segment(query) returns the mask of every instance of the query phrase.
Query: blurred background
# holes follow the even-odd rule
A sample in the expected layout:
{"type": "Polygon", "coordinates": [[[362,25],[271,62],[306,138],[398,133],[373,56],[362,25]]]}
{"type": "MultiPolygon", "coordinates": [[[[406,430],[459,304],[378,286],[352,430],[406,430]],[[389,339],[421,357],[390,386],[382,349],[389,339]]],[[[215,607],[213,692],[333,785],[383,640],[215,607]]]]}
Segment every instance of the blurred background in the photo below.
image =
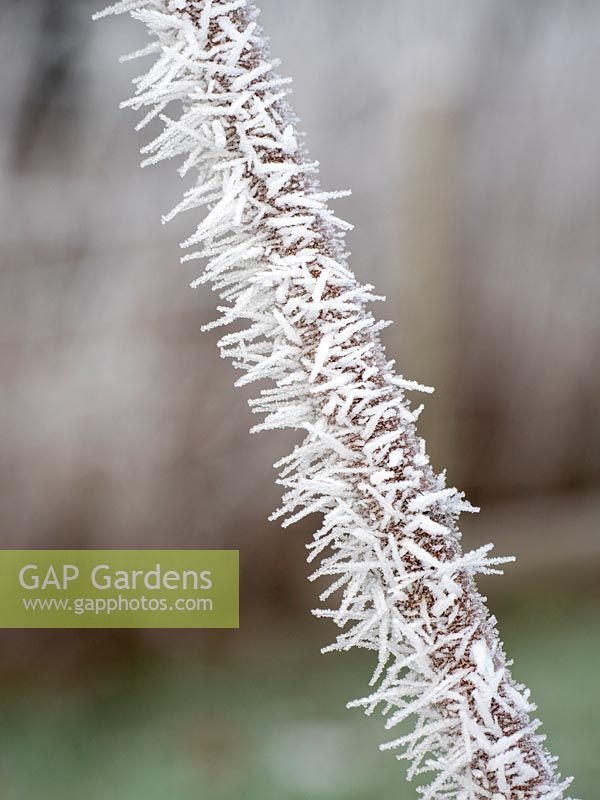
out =
{"type": "MultiPolygon", "coordinates": [[[[282,433],[249,437],[248,393],[232,389],[233,369],[218,358],[215,335],[198,330],[215,315],[211,292],[188,289],[200,265],[180,265],[178,244],[194,222],[185,216],[163,229],[159,216],[177,203],[183,188],[171,164],[141,172],[138,150],[150,135],[133,133],[134,115],[117,110],[141,64],[118,65],[117,56],[140,47],[145,31],[124,17],[91,24],[99,4],[85,0],[0,0],[0,240],[1,280],[0,532],[2,548],[240,548],[243,571],[240,631],[0,631],[0,789],[7,800],[39,796],[54,799],[257,798],[342,800],[415,797],[404,781],[404,765],[377,750],[383,723],[343,709],[346,701],[363,694],[369,671],[368,656],[317,654],[335,632],[309,616],[318,592],[306,581],[305,544],[315,523],[283,532],[265,519],[279,501],[272,464],[294,441],[282,433]]],[[[462,523],[467,548],[494,540],[498,554],[518,554],[504,578],[481,581],[520,679],[529,684],[564,774],[576,774],[573,796],[591,796],[600,779],[599,742],[600,596],[600,416],[598,412],[600,337],[600,113],[596,89],[600,72],[600,5],[592,0],[454,0],[360,2],[356,0],[262,0],[263,22],[285,73],[295,77],[294,102],[326,187],[354,190],[337,211],[357,226],[349,237],[353,269],[389,298],[378,314],[395,320],[384,341],[404,375],[437,387],[421,418],[433,463],[483,511],[462,523]]]]}

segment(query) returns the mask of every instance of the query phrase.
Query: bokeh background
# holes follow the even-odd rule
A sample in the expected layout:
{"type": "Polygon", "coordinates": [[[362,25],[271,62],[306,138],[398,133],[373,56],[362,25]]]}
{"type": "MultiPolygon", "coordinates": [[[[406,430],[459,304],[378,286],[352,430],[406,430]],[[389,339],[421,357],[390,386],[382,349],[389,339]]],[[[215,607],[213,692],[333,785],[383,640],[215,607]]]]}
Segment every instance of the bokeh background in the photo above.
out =
{"type": "MultiPolygon", "coordinates": [[[[304,559],[311,524],[284,533],[265,519],[279,501],[271,465],[294,441],[285,435],[248,436],[247,393],[232,390],[233,368],[218,358],[214,336],[198,330],[215,315],[211,292],[187,288],[200,266],[179,264],[178,244],[193,222],[183,217],[164,229],[158,219],[177,202],[182,188],[171,164],[141,172],[133,116],[116,110],[140,64],[119,65],[116,58],[144,41],[141,28],[124,17],[92,25],[89,0],[0,0],[0,352],[0,547],[240,548],[242,568],[242,623],[240,631],[0,632],[0,790],[6,800],[43,796],[49,800],[183,798],[317,800],[414,797],[394,756],[378,752],[382,723],[343,709],[346,701],[363,693],[370,661],[361,655],[318,655],[334,631],[308,615],[317,598],[304,559]]],[[[337,210],[357,226],[349,238],[355,272],[389,298],[381,314],[396,321],[384,336],[389,352],[405,375],[437,387],[421,418],[432,458],[483,512],[463,522],[466,547],[495,540],[498,553],[519,555],[505,577],[482,581],[519,678],[529,684],[564,773],[576,775],[573,796],[592,797],[600,779],[599,676],[600,344],[600,105],[600,5],[592,0],[424,0],[326,0],[262,0],[263,22],[286,73],[295,77],[294,102],[326,187],[354,190],[337,210]]]]}

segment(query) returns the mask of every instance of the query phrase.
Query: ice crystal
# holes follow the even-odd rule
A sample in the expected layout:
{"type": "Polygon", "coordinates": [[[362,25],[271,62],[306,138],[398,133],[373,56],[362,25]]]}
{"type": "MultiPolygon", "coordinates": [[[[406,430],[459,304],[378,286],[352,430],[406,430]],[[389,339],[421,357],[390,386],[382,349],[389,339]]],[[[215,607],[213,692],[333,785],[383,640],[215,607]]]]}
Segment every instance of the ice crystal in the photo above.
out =
{"type": "Polygon", "coordinates": [[[154,55],[153,65],[135,81],[135,95],[122,106],[147,111],[138,128],[157,117],[164,123],[160,134],[142,149],[145,165],[179,157],[181,175],[193,175],[193,184],[164,222],[180,212],[204,208],[208,211],[182,246],[188,251],[183,259],[203,259],[206,269],[192,286],[210,282],[224,303],[214,327],[243,320],[243,329],[225,334],[220,341],[221,353],[243,372],[236,385],[270,380],[250,406],[264,418],[253,430],[288,428],[303,431],[303,442],[277,464],[284,492],[281,508],[272,516],[286,526],[318,511],[323,521],[309,546],[309,561],[321,559],[313,578],[326,577],[331,583],[320,599],[333,605],[314,613],[332,619],[341,631],[329,649],[365,648],[376,653],[370,693],[348,705],[384,713],[391,738],[382,747],[409,761],[408,778],[420,776],[418,791],[424,800],[559,800],[569,782],[561,780],[540,736],[527,689],[513,681],[495,626],[473,581],[475,573],[494,572],[505,559],[490,557],[491,545],[464,554],[456,521],[461,511],[474,509],[432,469],[415,425],[418,414],[405,398],[406,390],[428,390],[395,374],[378,337],[384,325],[369,312],[374,287],[359,284],[348,267],[343,235],[349,226],[333,214],[328,202],[344,193],[320,190],[316,166],[304,151],[287,98],[289,81],[278,76],[252,3],[245,0],[126,0],[98,15],[127,12],[147,26],[152,43],[130,57],[154,55]],[[412,732],[394,737],[393,729],[408,718],[413,721],[412,732]]]}

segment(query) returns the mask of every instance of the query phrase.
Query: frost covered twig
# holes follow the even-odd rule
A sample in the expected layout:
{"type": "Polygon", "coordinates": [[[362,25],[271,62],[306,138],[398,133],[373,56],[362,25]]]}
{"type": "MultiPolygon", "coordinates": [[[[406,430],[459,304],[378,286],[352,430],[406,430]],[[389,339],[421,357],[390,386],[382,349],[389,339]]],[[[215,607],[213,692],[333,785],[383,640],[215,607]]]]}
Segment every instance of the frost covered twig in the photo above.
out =
{"type": "Polygon", "coordinates": [[[286,427],[304,431],[303,443],[278,463],[284,493],[282,507],[273,516],[287,525],[317,511],[323,522],[310,545],[309,560],[322,559],[314,576],[332,580],[320,599],[337,598],[334,607],[314,612],[333,619],[341,630],[331,649],[367,648],[377,654],[370,695],[353,702],[370,713],[381,707],[390,731],[407,718],[414,719],[413,731],[382,744],[410,761],[409,778],[427,773],[428,782],[418,788],[424,800],[559,800],[570,781],[561,781],[529,715],[534,710],[526,689],[513,681],[495,626],[473,581],[475,572],[495,572],[504,560],[490,557],[491,545],[463,555],[457,523],[461,510],[473,510],[461,495],[432,470],[405,391],[424,388],[395,374],[378,338],[382,327],[366,306],[376,298],[370,285],[360,285],[348,268],[344,244],[345,223],[335,217],[327,203],[342,193],[323,192],[294,127],[296,121],[286,101],[288,82],[277,75],[252,3],[242,0],[127,0],[102,13],[131,12],[152,34],[151,44],[133,56],[155,55],[153,66],[136,81],[136,95],[123,106],[149,110],[138,128],[159,116],[164,129],[143,151],[146,165],[180,156],[180,175],[193,174],[193,185],[165,221],[182,211],[205,207],[208,212],[185,242],[186,259],[205,259],[206,269],[193,285],[210,282],[224,302],[216,327],[242,319],[244,330],[222,336],[220,349],[243,373],[237,386],[268,378],[271,382],[251,404],[254,412],[267,415],[253,430],[286,427]]]}

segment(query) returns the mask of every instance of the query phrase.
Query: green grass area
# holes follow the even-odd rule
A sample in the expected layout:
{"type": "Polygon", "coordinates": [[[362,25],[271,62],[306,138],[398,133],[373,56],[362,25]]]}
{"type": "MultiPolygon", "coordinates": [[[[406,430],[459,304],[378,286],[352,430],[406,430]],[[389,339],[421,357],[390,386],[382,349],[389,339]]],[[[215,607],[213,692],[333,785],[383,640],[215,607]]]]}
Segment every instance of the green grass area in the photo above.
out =
{"type": "MultiPolygon", "coordinates": [[[[377,746],[385,737],[381,719],[345,709],[345,701],[365,693],[370,658],[363,654],[319,655],[315,639],[289,635],[251,639],[241,630],[239,645],[209,659],[188,656],[144,659],[127,668],[91,669],[70,686],[66,680],[22,681],[1,689],[2,737],[0,748],[0,783],[4,800],[44,797],[48,800],[149,800],[210,798],[216,800],[299,800],[303,798],[399,800],[416,797],[414,788],[404,782],[404,766],[390,754],[379,752],[377,746]]],[[[552,750],[561,756],[561,772],[576,775],[572,796],[592,798],[600,778],[600,762],[598,758],[600,694],[597,678],[600,659],[597,604],[575,604],[571,610],[555,608],[549,617],[543,608],[517,603],[503,625],[506,645],[515,660],[515,676],[530,685],[552,750]]]]}

